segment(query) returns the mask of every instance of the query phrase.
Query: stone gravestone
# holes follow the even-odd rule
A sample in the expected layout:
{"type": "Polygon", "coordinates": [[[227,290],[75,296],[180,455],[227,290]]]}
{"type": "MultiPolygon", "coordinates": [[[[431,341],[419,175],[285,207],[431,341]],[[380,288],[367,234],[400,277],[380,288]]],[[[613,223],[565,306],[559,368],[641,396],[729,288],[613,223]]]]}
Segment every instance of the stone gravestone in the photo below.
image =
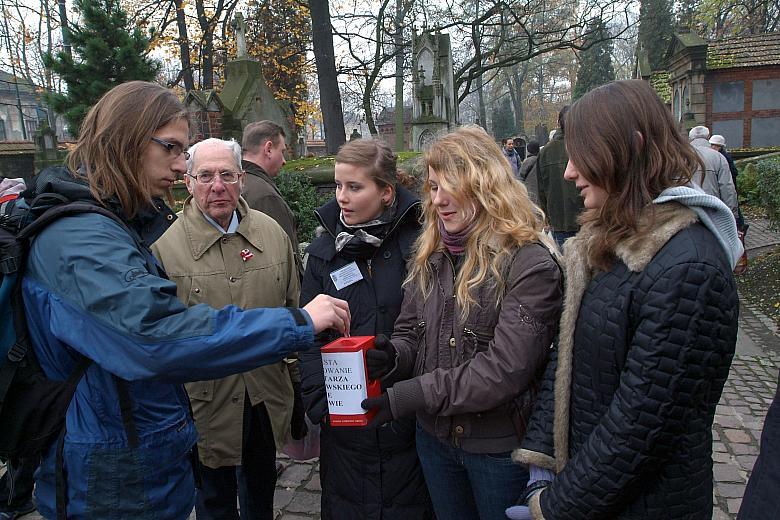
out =
{"type": "Polygon", "coordinates": [[[413,31],[413,95],[412,146],[414,150],[421,151],[434,139],[437,133],[453,130],[458,125],[458,108],[455,89],[452,54],[449,35],[438,32],[425,31],[419,36],[413,31]]]}
{"type": "MultiPolygon", "coordinates": [[[[293,154],[296,149],[297,135],[295,131],[292,109],[289,102],[275,99],[265,80],[260,63],[249,58],[246,53],[246,24],[239,12],[234,23],[237,37],[238,57],[226,64],[226,79],[220,98],[225,110],[223,121],[223,128],[226,134],[232,120],[243,129],[249,123],[265,119],[273,121],[283,127],[286,135],[288,148],[293,154]]],[[[241,139],[237,134],[229,136],[241,139]]]]}
{"type": "Polygon", "coordinates": [[[39,172],[47,167],[62,164],[62,159],[58,153],[58,144],[55,130],[50,127],[47,120],[41,120],[41,125],[34,135],[35,149],[35,173],[39,172]]]}

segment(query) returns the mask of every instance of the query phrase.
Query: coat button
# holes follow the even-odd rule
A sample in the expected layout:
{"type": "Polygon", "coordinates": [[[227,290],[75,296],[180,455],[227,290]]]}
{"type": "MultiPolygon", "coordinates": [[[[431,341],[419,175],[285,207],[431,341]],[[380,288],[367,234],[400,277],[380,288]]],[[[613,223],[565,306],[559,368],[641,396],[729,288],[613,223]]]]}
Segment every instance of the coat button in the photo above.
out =
{"type": "Polygon", "coordinates": [[[234,282],[236,282],[236,278],[232,276],[229,278],[230,282],[236,283],[234,282]]]}
{"type": "Polygon", "coordinates": [[[449,345],[451,348],[455,348],[456,346],[456,341],[454,337],[451,337],[449,340],[449,345]]]}
{"type": "Polygon", "coordinates": [[[390,251],[385,251],[383,254],[383,258],[386,259],[386,260],[391,258],[391,256],[392,256],[390,251]]]}
{"type": "Polygon", "coordinates": [[[226,237],[223,237],[221,240],[221,241],[223,244],[227,244],[228,240],[226,237]]]}
{"type": "Polygon", "coordinates": [[[238,403],[239,399],[239,397],[237,396],[233,396],[232,398],[232,402],[234,403],[238,403]]]}
{"type": "Polygon", "coordinates": [[[168,221],[172,221],[174,217],[172,214],[168,214],[167,213],[166,218],[168,221]]]}
{"type": "Polygon", "coordinates": [[[194,291],[196,294],[199,293],[200,293],[200,289],[199,288],[195,288],[194,291]]]}
{"type": "Polygon", "coordinates": [[[463,426],[459,425],[455,427],[455,433],[459,435],[464,433],[464,429],[463,426]]]}

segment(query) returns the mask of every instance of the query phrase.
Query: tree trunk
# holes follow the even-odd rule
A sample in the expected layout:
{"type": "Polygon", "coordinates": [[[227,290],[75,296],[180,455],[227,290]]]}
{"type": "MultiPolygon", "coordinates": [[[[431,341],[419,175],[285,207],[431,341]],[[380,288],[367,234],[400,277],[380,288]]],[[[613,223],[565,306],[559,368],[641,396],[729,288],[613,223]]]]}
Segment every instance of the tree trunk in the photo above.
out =
{"type": "MultiPolygon", "coordinates": [[[[200,88],[204,90],[214,89],[213,67],[214,69],[213,28],[208,17],[202,0],[196,0],[197,19],[202,33],[200,59],[201,57],[201,69],[200,88]]],[[[221,12],[221,3],[220,1],[215,11],[217,14],[221,12]]]]}
{"type": "Polygon", "coordinates": [[[395,66],[396,71],[395,84],[395,151],[399,152],[404,150],[404,135],[405,134],[404,121],[403,71],[404,59],[403,49],[402,24],[404,11],[402,5],[402,0],[396,0],[395,30],[394,41],[396,49],[395,66]]]}
{"type": "Polygon", "coordinates": [[[70,57],[72,56],[70,41],[69,30],[69,26],[66,7],[65,0],[58,0],[59,15],[62,37],[63,52],[70,57]]]}
{"type": "Polygon", "coordinates": [[[510,92],[514,92],[512,99],[515,116],[516,129],[520,134],[525,134],[525,129],[524,106],[522,92],[522,88],[527,72],[528,66],[528,62],[524,62],[521,71],[519,65],[513,66],[509,72],[509,76],[510,92]]]}
{"type": "MultiPolygon", "coordinates": [[[[487,119],[484,95],[482,63],[481,28],[478,24],[472,24],[472,36],[474,45],[475,55],[477,61],[476,65],[478,74],[476,77],[476,87],[478,98],[479,123],[483,128],[487,129],[487,119]]],[[[476,0],[475,13],[479,16],[480,1],[476,0]]]]}
{"type": "Polygon", "coordinates": [[[190,48],[187,28],[184,10],[184,3],[179,0],[173,0],[176,11],[176,18],[179,35],[178,41],[180,49],[180,58],[182,70],[182,77],[186,91],[194,90],[194,80],[190,54],[190,48]]]}
{"type": "Polygon", "coordinates": [[[346,142],[343,113],[335,63],[332,30],[328,5],[328,0],[310,0],[310,14],[312,22],[313,49],[315,57],[320,95],[320,103],[323,120],[327,153],[335,156],[339,147],[346,142]]]}

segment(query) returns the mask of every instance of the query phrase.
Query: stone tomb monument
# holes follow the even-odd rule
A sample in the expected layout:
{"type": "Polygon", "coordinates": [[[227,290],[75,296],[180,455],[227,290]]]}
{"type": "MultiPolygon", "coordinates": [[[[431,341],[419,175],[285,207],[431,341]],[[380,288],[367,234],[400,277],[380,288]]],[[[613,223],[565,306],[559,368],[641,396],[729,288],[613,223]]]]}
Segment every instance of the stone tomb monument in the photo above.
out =
{"type": "Polygon", "coordinates": [[[413,80],[413,108],[411,144],[414,150],[421,151],[432,141],[438,132],[453,130],[458,123],[458,107],[455,90],[452,55],[449,35],[436,32],[425,31],[418,36],[415,30],[412,42],[413,56],[412,60],[413,80]]]}
{"type": "Polygon", "coordinates": [[[237,48],[237,57],[226,64],[226,80],[217,100],[211,92],[198,96],[186,96],[188,109],[193,108],[192,112],[208,112],[215,108],[223,108],[224,114],[221,123],[222,138],[235,138],[240,141],[238,128],[242,129],[251,122],[267,119],[279,124],[284,129],[287,139],[287,144],[292,153],[296,149],[297,135],[295,131],[292,109],[289,102],[275,99],[265,80],[260,63],[249,58],[246,43],[246,23],[239,12],[233,23],[236,32],[237,48]]]}

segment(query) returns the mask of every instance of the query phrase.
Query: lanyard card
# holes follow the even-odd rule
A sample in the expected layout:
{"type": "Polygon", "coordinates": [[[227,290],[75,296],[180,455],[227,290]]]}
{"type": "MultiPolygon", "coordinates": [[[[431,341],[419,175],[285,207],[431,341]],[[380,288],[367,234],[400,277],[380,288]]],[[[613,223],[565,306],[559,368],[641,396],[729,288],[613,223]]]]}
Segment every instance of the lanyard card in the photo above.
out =
{"type": "Polygon", "coordinates": [[[330,276],[337,290],[340,290],[363,279],[363,277],[355,261],[350,263],[330,273],[330,276]]]}

